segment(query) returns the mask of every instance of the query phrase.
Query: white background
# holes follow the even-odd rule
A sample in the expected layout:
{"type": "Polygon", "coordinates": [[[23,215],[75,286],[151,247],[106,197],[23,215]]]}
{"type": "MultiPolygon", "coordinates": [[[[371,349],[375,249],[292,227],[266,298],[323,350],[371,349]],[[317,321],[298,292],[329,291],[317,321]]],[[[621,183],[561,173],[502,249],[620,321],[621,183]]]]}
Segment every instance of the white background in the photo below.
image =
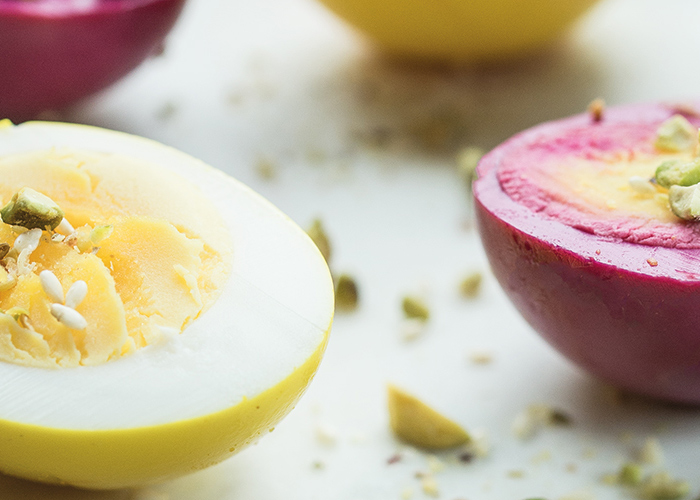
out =
{"type": "Polygon", "coordinates": [[[426,498],[414,473],[429,470],[425,455],[404,452],[402,461],[388,466],[387,459],[402,449],[387,430],[386,382],[393,382],[417,395],[470,430],[485,429],[492,440],[491,454],[468,464],[454,463],[454,454],[439,455],[447,467],[435,475],[442,499],[499,500],[538,497],[554,500],[579,491],[601,500],[631,498],[625,489],[601,484],[601,476],[617,469],[648,436],[657,436],[665,452],[665,468],[690,482],[693,499],[700,490],[700,411],[634,399],[615,405],[605,386],[570,364],[536,336],[512,308],[490,274],[472,223],[468,193],[454,170],[458,148],[474,144],[489,149],[517,131],[537,123],[583,111],[590,100],[601,95],[610,104],[657,100],[681,101],[698,96],[700,84],[700,2],[692,0],[604,0],[559,46],[531,59],[507,67],[460,71],[400,65],[383,59],[370,46],[312,0],[190,0],[162,55],[149,61],[117,85],[64,113],[61,118],[132,132],[173,145],[233,175],[264,195],[302,226],[321,216],[334,245],[333,270],[353,273],[361,289],[361,306],[355,314],[338,314],[327,353],[314,382],[298,407],[269,435],[239,455],[211,469],[161,485],[133,491],[91,492],[43,486],[0,476],[0,499],[269,500],[398,500],[406,489],[417,499],[426,498]],[[531,403],[545,403],[567,411],[575,421],[570,428],[545,429],[526,443],[513,437],[510,426],[516,415],[531,403]],[[425,293],[434,314],[423,337],[405,343],[399,334],[401,296],[411,292],[425,293]],[[485,272],[484,292],[474,301],[463,300],[456,291],[460,278],[473,268],[485,272]],[[276,177],[264,180],[256,166],[263,160],[275,165],[276,177]],[[476,366],[468,358],[475,352],[492,353],[492,364],[476,366]],[[318,429],[334,430],[335,444],[324,444],[317,438],[318,429]],[[387,132],[386,145],[372,145],[378,129],[387,132]],[[425,138],[442,127],[444,135],[431,143],[425,138]]]}

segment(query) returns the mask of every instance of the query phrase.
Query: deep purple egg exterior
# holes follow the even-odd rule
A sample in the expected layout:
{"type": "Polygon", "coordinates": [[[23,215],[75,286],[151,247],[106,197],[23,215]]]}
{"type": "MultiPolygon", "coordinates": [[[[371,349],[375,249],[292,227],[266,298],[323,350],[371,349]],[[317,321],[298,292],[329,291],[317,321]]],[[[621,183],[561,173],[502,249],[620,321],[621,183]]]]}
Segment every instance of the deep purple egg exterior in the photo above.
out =
{"type": "MultiPolygon", "coordinates": [[[[22,120],[42,111],[62,108],[102,89],[124,76],[157,50],[177,19],[184,4],[184,0],[99,0],[95,5],[85,9],[67,7],[50,12],[41,6],[44,0],[30,1],[0,0],[0,107],[0,117],[22,120]]],[[[76,2],[63,2],[68,6],[76,2]]]]}
{"type": "MultiPolygon", "coordinates": [[[[571,360],[591,373],[625,389],[669,401],[700,404],[700,249],[682,249],[631,243],[608,237],[600,237],[543,217],[515,202],[501,188],[496,172],[505,161],[511,161],[533,144],[554,141],[570,128],[601,126],[592,122],[589,116],[581,115],[565,120],[544,124],[517,135],[485,156],[477,167],[478,178],[473,185],[476,213],[480,235],[494,274],[510,299],[530,325],[552,345],[571,360]]],[[[655,126],[674,114],[674,107],[665,105],[640,105],[607,110],[602,125],[608,126],[631,121],[655,126]]],[[[698,117],[688,116],[698,126],[698,117]]]]}

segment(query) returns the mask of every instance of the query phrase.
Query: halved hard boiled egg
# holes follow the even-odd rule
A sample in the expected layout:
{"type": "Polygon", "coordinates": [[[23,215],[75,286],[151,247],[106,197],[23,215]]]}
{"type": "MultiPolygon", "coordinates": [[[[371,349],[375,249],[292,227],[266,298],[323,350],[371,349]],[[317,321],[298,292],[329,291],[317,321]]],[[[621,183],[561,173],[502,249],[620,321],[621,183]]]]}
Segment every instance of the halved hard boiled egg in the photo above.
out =
{"type": "Polygon", "coordinates": [[[104,489],[134,486],[168,479],[216,464],[265,434],[292,409],[314,375],[325,348],[333,316],[333,285],[324,259],[304,232],[263,198],[226,175],[181,152],[149,140],[93,127],[57,123],[29,122],[17,126],[0,121],[0,256],[0,327],[0,472],[43,482],[104,489]]]}

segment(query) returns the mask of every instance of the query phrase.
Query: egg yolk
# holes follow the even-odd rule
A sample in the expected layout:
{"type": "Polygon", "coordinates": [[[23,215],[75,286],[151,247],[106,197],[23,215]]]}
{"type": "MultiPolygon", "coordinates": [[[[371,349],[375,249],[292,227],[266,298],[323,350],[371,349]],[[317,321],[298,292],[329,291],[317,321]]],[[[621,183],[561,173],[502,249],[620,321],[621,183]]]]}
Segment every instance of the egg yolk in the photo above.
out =
{"type": "Polygon", "coordinates": [[[230,271],[230,246],[227,229],[209,200],[184,180],[152,164],[123,156],[71,150],[54,150],[19,154],[0,158],[0,203],[5,206],[21,188],[30,188],[50,198],[64,211],[66,224],[53,231],[34,229],[42,234],[36,247],[22,253],[18,238],[25,229],[0,222],[0,244],[9,248],[0,265],[0,361],[46,368],[99,364],[117,358],[181,332],[214,302],[230,271]],[[49,271],[57,280],[59,288],[52,293],[42,279],[42,271],[49,271]],[[82,281],[88,290],[76,304],[70,287],[82,281]],[[83,318],[79,321],[74,320],[75,313],[83,318]],[[62,316],[66,309],[72,317],[62,316]]]}

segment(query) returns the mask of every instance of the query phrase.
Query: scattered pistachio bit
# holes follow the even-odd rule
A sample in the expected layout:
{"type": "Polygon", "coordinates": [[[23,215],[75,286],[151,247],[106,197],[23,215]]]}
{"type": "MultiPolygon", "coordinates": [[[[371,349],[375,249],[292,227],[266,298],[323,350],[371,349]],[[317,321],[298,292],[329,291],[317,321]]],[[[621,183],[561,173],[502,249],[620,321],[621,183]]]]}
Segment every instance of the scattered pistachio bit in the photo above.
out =
{"type": "Polygon", "coordinates": [[[688,162],[682,162],[679,160],[668,160],[662,163],[655,171],[655,180],[661,187],[669,188],[674,185],[685,186],[690,186],[700,182],[700,158],[696,158],[688,162]]]}
{"type": "Polygon", "coordinates": [[[84,330],[87,326],[87,322],[81,314],[73,309],[64,305],[55,303],[50,306],[50,313],[61,323],[70,328],[78,330],[84,330]]]}
{"type": "Polygon", "coordinates": [[[407,318],[402,321],[400,325],[400,335],[403,341],[412,341],[416,339],[422,335],[425,331],[426,327],[425,323],[422,319],[414,318],[407,318]]]}
{"type": "Polygon", "coordinates": [[[11,248],[9,244],[5,243],[0,243],[0,260],[4,259],[7,255],[11,248]]]}
{"type": "Polygon", "coordinates": [[[534,436],[541,427],[548,426],[553,426],[570,425],[572,421],[571,417],[560,410],[552,408],[546,405],[537,404],[539,405],[531,405],[525,410],[516,416],[512,425],[512,429],[517,438],[524,439],[528,439],[534,436]]]}
{"type": "Polygon", "coordinates": [[[423,449],[445,449],[467,444],[470,440],[470,436],[461,426],[436,411],[415,397],[392,385],[388,385],[388,402],[390,425],[395,435],[404,442],[423,449]]]}
{"type": "Polygon", "coordinates": [[[426,457],[429,473],[435,474],[440,472],[445,469],[445,464],[440,458],[435,455],[430,454],[426,457]]]}
{"type": "Polygon", "coordinates": [[[478,147],[467,147],[460,151],[457,156],[457,168],[458,174],[471,190],[471,185],[476,175],[476,169],[479,162],[485,153],[485,151],[478,147]]]}
{"type": "Polygon", "coordinates": [[[337,440],[337,433],[336,428],[328,424],[323,423],[317,425],[315,434],[318,442],[326,446],[332,446],[336,444],[337,440]]]}
{"type": "Polygon", "coordinates": [[[684,220],[690,220],[694,221],[700,219],[700,185],[695,185],[686,187],[673,185],[669,190],[669,204],[672,211],[676,216],[684,220]]]}
{"type": "Polygon", "coordinates": [[[591,117],[591,120],[596,123],[602,121],[605,109],[605,101],[601,98],[597,98],[589,103],[588,108],[588,112],[591,117]]]}
{"type": "Polygon", "coordinates": [[[75,309],[85,298],[87,294],[88,288],[86,282],[82,280],[77,280],[79,281],[74,282],[66,293],[65,298],[65,306],[75,309]]]}
{"type": "Polygon", "coordinates": [[[460,293],[463,297],[468,298],[473,298],[477,297],[480,291],[483,280],[483,275],[479,272],[473,272],[468,275],[461,280],[459,287],[460,293]]]}
{"type": "Polygon", "coordinates": [[[524,478],[526,474],[523,470],[509,470],[511,471],[507,471],[507,476],[510,478],[515,479],[519,479],[524,478]]]}
{"type": "Polygon", "coordinates": [[[407,318],[413,318],[425,321],[429,320],[430,313],[429,308],[421,298],[414,296],[405,296],[402,301],[402,308],[404,313],[407,318]]]}
{"type": "Polygon", "coordinates": [[[646,477],[642,482],[640,488],[640,497],[651,500],[675,500],[681,498],[687,494],[690,489],[690,485],[685,481],[672,478],[668,472],[663,471],[653,473],[646,477]]]}
{"type": "Polygon", "coordinates": [[[338,310],[347,311],[351,311],[356,309],[358,304],[358,288],[356,282],[350,275],[342,274],[337,279],[335,286],[335,305],[338,310]]]}
{"type": "Polygon", "coordinates": [[[255,169],[257,173],[261,178],[265,180],[269,180],[274,179],[277,175],[277,164],[271,160],[267,158],[259,158],[255,165],[255,169]]]}
{"type": "Polygon", "coordinates": [[[64,294],[62,286],[59,280],[53,272],[49,270],[42,270],[39,276],[41,285],[44,291],[53,302],[64,304],[64,294]]]}
{"type": "Polygon", "coordinates": [[[421,488],[425,494],[431,497],[439,497],[439,489],[438,484],[434,477],[430,475],[425,475],[421,480],[421,488]]]}
{"type": "Polygon", "coordinates": [[[321,219],[315,219],[312,223],[311,227],[307,230],[307,234],[318,248],[327,263],[330,262],[331,254],[331,246],[325,231],[321,219]]]}
{"type": "Polygon", "coordinates": [[[664,460],[664,454],[661,446],[657,438],[653,437],[648,437],[639,451],[638,456],[639,461],[645,464],[656,465],[662,464],[664,460]]]}
{"type": "Polygon", "coordinates": [[[319,460],[312,462],[312,468],[316,470],[323,470],[325,467],[325,463],[322,461],[319,460]]]}
{"type": "Polygon", "coordinates": [[[643,476],[643,472],[642,467],[638,464],[633,462],[629,462],[622,465],[618,473],[617,478],[618,482],[623,485],[630,486],[636,486],[642,483],[643,476]]]}
{"type": "Polygon", "coordinates": [[[682,115],[676,114],[662,123],[657,130],[657,134],[654,145],[659,151],[676,152],[687,151],[693,147],[697,138],[697,129],[682,115]]]}
{"type": "Polygon", "coordinates": [[[491,353],[485,352],[474,352],[469,355],[469,359],[472,364],[479,365],[485,365],[489,364],[493,362],[493,357],[491,353]]]}
{"type": "Polygon", "coordinates": [[[55,229],[57,232],[65,236],[66,236],[74,232],[75,230],[68,220],[64,217],[59,224],[55,229]]]}
{"type": "Polygon", "coordinates": [[[90,233],[89,238],[92,244],[96,246],[106,239],[112,234],[114,229],[113,225],[100,225],[95,227],[90,233]]]}
{"type": "Polygon", "coordinates": [[[60,207],[50,198],[28,187],[24,187],[14,194],[10,202],[0,210],[0,215],[5,223],[11,225],[24,227],[28,229],[35,229],[35,228],[52,230],[56,228],[64,217],[64,214],[60,207]]]}
{"type": "Polygon", "coordinates": [[[25,308],[15,306],[4,312],[13,318],[18,324],[24,328],[28,328],[28,321],[29,313],[25,308]]]}
{"type": "Polygon", "coordinates": [[[657,190],[649,179],[641,176],[631,176],[628,181],[630,188],[638,194],[647,196],[656,194],[657,190]]]}

